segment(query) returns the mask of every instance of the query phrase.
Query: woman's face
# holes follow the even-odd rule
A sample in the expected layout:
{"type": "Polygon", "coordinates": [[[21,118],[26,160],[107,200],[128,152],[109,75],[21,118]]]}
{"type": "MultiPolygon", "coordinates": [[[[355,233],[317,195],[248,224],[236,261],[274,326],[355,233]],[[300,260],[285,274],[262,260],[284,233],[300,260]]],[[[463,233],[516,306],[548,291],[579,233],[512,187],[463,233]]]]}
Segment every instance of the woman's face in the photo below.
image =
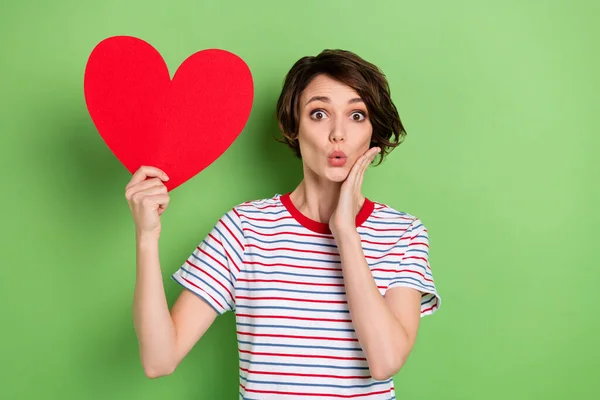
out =
{"type": "Polygon", "coordinates": [[[372,126],[367,112],[367,108],[360,96],[350,87],[325,75],[317,75],[305,89],[300,97],[299,112],[299,128],[298,137],[304,168],[310,170],[319,177],[335,182],[341,182],[345,180],[355,161],[369,149],[372,133],[372,126]]]}

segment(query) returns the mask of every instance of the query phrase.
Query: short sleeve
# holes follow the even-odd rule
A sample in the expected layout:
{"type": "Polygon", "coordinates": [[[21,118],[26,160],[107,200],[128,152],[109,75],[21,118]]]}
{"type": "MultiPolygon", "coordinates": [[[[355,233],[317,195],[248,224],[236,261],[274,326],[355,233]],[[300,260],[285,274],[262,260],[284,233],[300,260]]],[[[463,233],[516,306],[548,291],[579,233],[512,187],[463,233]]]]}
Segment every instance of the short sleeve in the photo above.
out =
{"type": "Polygon", "coordinates": [[[211,231],[189,256],[185,262],[172,276],[175,281],[185,288],[193,292],[205,301],[220,315],[226,312],[235,310],[235,282],[242,266],[245,243],[239,214],[234,207],[219,219],[211,231]]]}
{"type": "Polygon", "coordinates": [[[421,302],[421,317],[431,314],[439,309],[441,305],[441,298],[437,291],[433,276],[429,262],[429,238],[427,230],[423,223],[417,217],[415,219],[399,241],[398,247],[404,250],[404,254],[394,276],[391,280],[388,286],[388,290],[395,287],[408,287],[416,289],[422,293],[421,302]]]}

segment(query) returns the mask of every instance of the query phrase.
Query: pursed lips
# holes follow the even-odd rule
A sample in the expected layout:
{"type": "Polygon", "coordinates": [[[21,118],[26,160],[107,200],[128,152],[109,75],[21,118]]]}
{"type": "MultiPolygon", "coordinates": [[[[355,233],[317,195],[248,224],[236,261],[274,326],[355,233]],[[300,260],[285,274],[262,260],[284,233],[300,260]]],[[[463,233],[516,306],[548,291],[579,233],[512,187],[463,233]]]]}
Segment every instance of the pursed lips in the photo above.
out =
{"type": "Polygon", "coordinates": [[[339,159],[343,158],[347,158],[346,154],[343,151],[337,150],[330,153],[329,158],[335,158],[339,159]]]}

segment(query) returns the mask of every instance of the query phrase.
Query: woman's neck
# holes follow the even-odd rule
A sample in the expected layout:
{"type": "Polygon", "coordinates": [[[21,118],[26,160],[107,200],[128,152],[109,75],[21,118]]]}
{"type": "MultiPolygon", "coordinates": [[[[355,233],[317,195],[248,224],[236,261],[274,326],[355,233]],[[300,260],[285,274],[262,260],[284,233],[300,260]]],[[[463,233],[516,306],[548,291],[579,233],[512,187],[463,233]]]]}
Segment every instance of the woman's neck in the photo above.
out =
{"type": "MultiPolygon", "coordinates": [[[[290,195],[291,200],[295,206],[302,214],[311,219],[323,223],[328,223],[330,218],[337,206],[341,188],[343,182],[334,182],[323,179],[305,171],[304,178],[296,188],[290,195]]],[[[365,198],[361,195],[360,203],[362,207],[365,198]]]]}

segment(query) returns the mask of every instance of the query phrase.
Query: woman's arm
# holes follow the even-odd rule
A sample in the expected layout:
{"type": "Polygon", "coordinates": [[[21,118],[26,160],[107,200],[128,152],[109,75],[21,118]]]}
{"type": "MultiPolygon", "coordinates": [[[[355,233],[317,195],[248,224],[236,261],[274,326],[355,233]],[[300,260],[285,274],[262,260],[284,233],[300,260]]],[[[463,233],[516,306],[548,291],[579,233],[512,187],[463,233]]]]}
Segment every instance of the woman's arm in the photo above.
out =
{"type": "Polygon", "coordinates": [[[405,363],[414,345],[420,320],[420,309],[421,293],[415,289],[407,288],[395,288],[384,298],[377,287],[362,249],[361,239],[356,229],[350,230],[337,233],[336,241],[340,252],[343,275],[350,312],[356,334],[367,359],[372,377],[378,380],[385,380],[395,375],[405,363]]]}
{"type": "Polygon", "coordinates": [[[170,200],[167,189],[163,182],[169,179],[163,171],[151,166],[142,166],[133,175],[125,190],[125,195],[131,209],[136,229],[136,278],[133,303],[133,321],[139,344],[141,361],[146,375],[153,378],[169,374],[174,370],[184,356],[201,337],[216,317],[216,312],[200,298],[185,289],[182,293],[170,313],[167,304],[159,260],[159,238],[161,229],[160,216],[167,208],[170,200]]]}
{"type": "Polygon", "coordinates": [[[151,378],[155,378],[171,374],[180,362],[207,330],[215,319],[217,314],[214,309],[196,295],[184,289],[170,311],[169,311],[165,293],[159,261],[158,246],[158,236],[139,234],[136,239],[137,258],[136,273],[133,307],[133,319],[138,341],[141,361],[145,374],[151,378]]]}

